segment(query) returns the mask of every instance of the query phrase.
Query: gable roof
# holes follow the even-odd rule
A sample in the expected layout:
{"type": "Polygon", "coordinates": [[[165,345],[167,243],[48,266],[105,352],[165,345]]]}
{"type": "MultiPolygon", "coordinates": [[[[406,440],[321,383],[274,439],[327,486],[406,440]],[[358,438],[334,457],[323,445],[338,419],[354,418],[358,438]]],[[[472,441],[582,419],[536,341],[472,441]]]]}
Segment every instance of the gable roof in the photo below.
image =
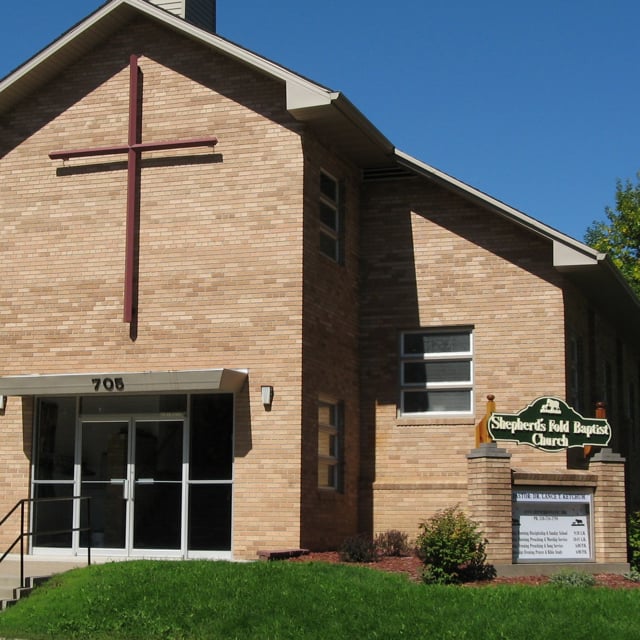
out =
{"type": "Polygon", "coordinates": [[[553,266],[580,290],[587,299],[624,332],[629,341],[640,349],[640,300],[623,277],[608,255],[600,252],[569,236],[450,176],[396,149],[394,153],[399,164],[431,181],[459,194],[466,199],[474,202],[485,209],[492,211],[531,231],[553,243],[553,266]]]}
{"type": "Polygon", "coordinates": [[[466,199],[511,221],[552,242],[554,267],[565,274],[598,308],[608,310],[615,319],[617,326],[623,325],[639,346],[640,302],[607,256],[490,196],[398,150],[341,92],[333,91],[224,38],[199,28],[145,0],[110,0],[96,10],[0,81],[0,114],[27,97],[73,62],[135,18],[141,15],[213,50],[217,53],[228,56],[283,84],[286,94],[286,106],[291,115],[331,142],[333,147],[363,169],[385,170],[406,175],[416,175],[457,193],[466,199]]]}
{"type": "Polygon", "coordinates": [[[393,146],[341,93],[322,86],[218,35],[208,32],[145,0],[111,0],[64,33],[56,40],[0,81],[0,114],[31,94],[96,45],[107,39],[116,31],[141,14],[158,23],[223,55],[228,56],[283,84],[286,91],[286,104],[289,111],[297,120],[310,124],[320,133],[331,136],[340,151],[353,158],[357,164],[386,165],[393,153],[393,146]]]}

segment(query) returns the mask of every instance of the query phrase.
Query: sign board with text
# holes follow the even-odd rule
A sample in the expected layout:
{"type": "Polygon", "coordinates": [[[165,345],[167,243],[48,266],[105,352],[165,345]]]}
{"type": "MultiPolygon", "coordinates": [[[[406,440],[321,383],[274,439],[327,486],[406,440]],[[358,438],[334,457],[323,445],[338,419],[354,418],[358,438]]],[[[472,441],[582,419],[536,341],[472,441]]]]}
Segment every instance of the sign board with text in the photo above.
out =
{"type": "Polygon", "coordinates": [[[493,413],[488,420],[487,427],[489,434],[493,440],[506,440],[528,445],[549,452],[562,451],[572,447],[599,446],[607,446],[611,438],[611,428],[606,419],[584,417],[560,399],[551,397],[543,397],[536,400],[516,414],[493,413]]]}
{"type": "Polygon", "coordinates": [[[513,491],[513,540],[514,562],[593,562],[592,536],[591,531],[592,492],[587,491],[566,491],[561,489],[519,488],[513,491]]]}

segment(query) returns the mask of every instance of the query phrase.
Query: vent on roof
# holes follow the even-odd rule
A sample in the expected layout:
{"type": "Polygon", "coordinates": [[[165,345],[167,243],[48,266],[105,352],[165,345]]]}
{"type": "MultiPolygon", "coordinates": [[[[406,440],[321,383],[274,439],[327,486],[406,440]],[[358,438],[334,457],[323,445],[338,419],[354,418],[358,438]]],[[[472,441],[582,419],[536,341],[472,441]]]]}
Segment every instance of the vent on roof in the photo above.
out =
{"type": "Polygon", "coordinates": [[[215,34],[216,28],[216,0],[150,0],[151,3],[182,18],[188,22],[196,26],[211,32],[215,34]]]}
{"type": "Polygon", "coordinates": [[[363,181],[376,181],[415,177],[414,173],[399,165],[395,165],[391,166],[383,167],[365,168],[363,171],[363,181]]]}

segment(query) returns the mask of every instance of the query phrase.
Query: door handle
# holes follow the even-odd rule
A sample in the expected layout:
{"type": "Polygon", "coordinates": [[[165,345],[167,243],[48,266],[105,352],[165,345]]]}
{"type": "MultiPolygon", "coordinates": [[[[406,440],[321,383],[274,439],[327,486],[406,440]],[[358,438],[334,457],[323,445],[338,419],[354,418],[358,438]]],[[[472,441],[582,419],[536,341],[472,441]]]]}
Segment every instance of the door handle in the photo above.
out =
{"type": "Polygon", "coordinates": [[[121,484],[123,487],[123,499],[126,500],[128,499],[128,481],[125,479],[111,479],[110,482],[113,485],[117,485],[121,484]]]}

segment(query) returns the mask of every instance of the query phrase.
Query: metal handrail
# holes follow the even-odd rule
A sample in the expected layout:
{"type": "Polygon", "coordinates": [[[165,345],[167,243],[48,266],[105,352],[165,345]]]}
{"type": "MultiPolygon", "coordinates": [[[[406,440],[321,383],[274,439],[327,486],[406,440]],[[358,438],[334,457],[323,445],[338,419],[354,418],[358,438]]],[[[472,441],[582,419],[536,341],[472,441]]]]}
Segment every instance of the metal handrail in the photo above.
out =
{"type": "Polygon", "coordinates": [[[29,530],[25,531],[25,507],[26,503],[37,504],[51,502],[59,502],[71,500],[87,500],[87,527],[73,527],[65,529],[38,531],[37,535],[53,535],[65,533],[71,533],[76,531],[81,532],[85,531],[89,532],[87,547],[87,565],[91,566],[91,498],[88,496],[72,496],[68,497],[44,498],[27,498],[19,500],[16,504],[0,521],[0,527],[20,508],[20,533],[4,552],[0,558],[0,564],[19,542],[20,544],[20,588],[26,587],[24,572],[25,538],[35,535],[35,532],[29,530]]]}

